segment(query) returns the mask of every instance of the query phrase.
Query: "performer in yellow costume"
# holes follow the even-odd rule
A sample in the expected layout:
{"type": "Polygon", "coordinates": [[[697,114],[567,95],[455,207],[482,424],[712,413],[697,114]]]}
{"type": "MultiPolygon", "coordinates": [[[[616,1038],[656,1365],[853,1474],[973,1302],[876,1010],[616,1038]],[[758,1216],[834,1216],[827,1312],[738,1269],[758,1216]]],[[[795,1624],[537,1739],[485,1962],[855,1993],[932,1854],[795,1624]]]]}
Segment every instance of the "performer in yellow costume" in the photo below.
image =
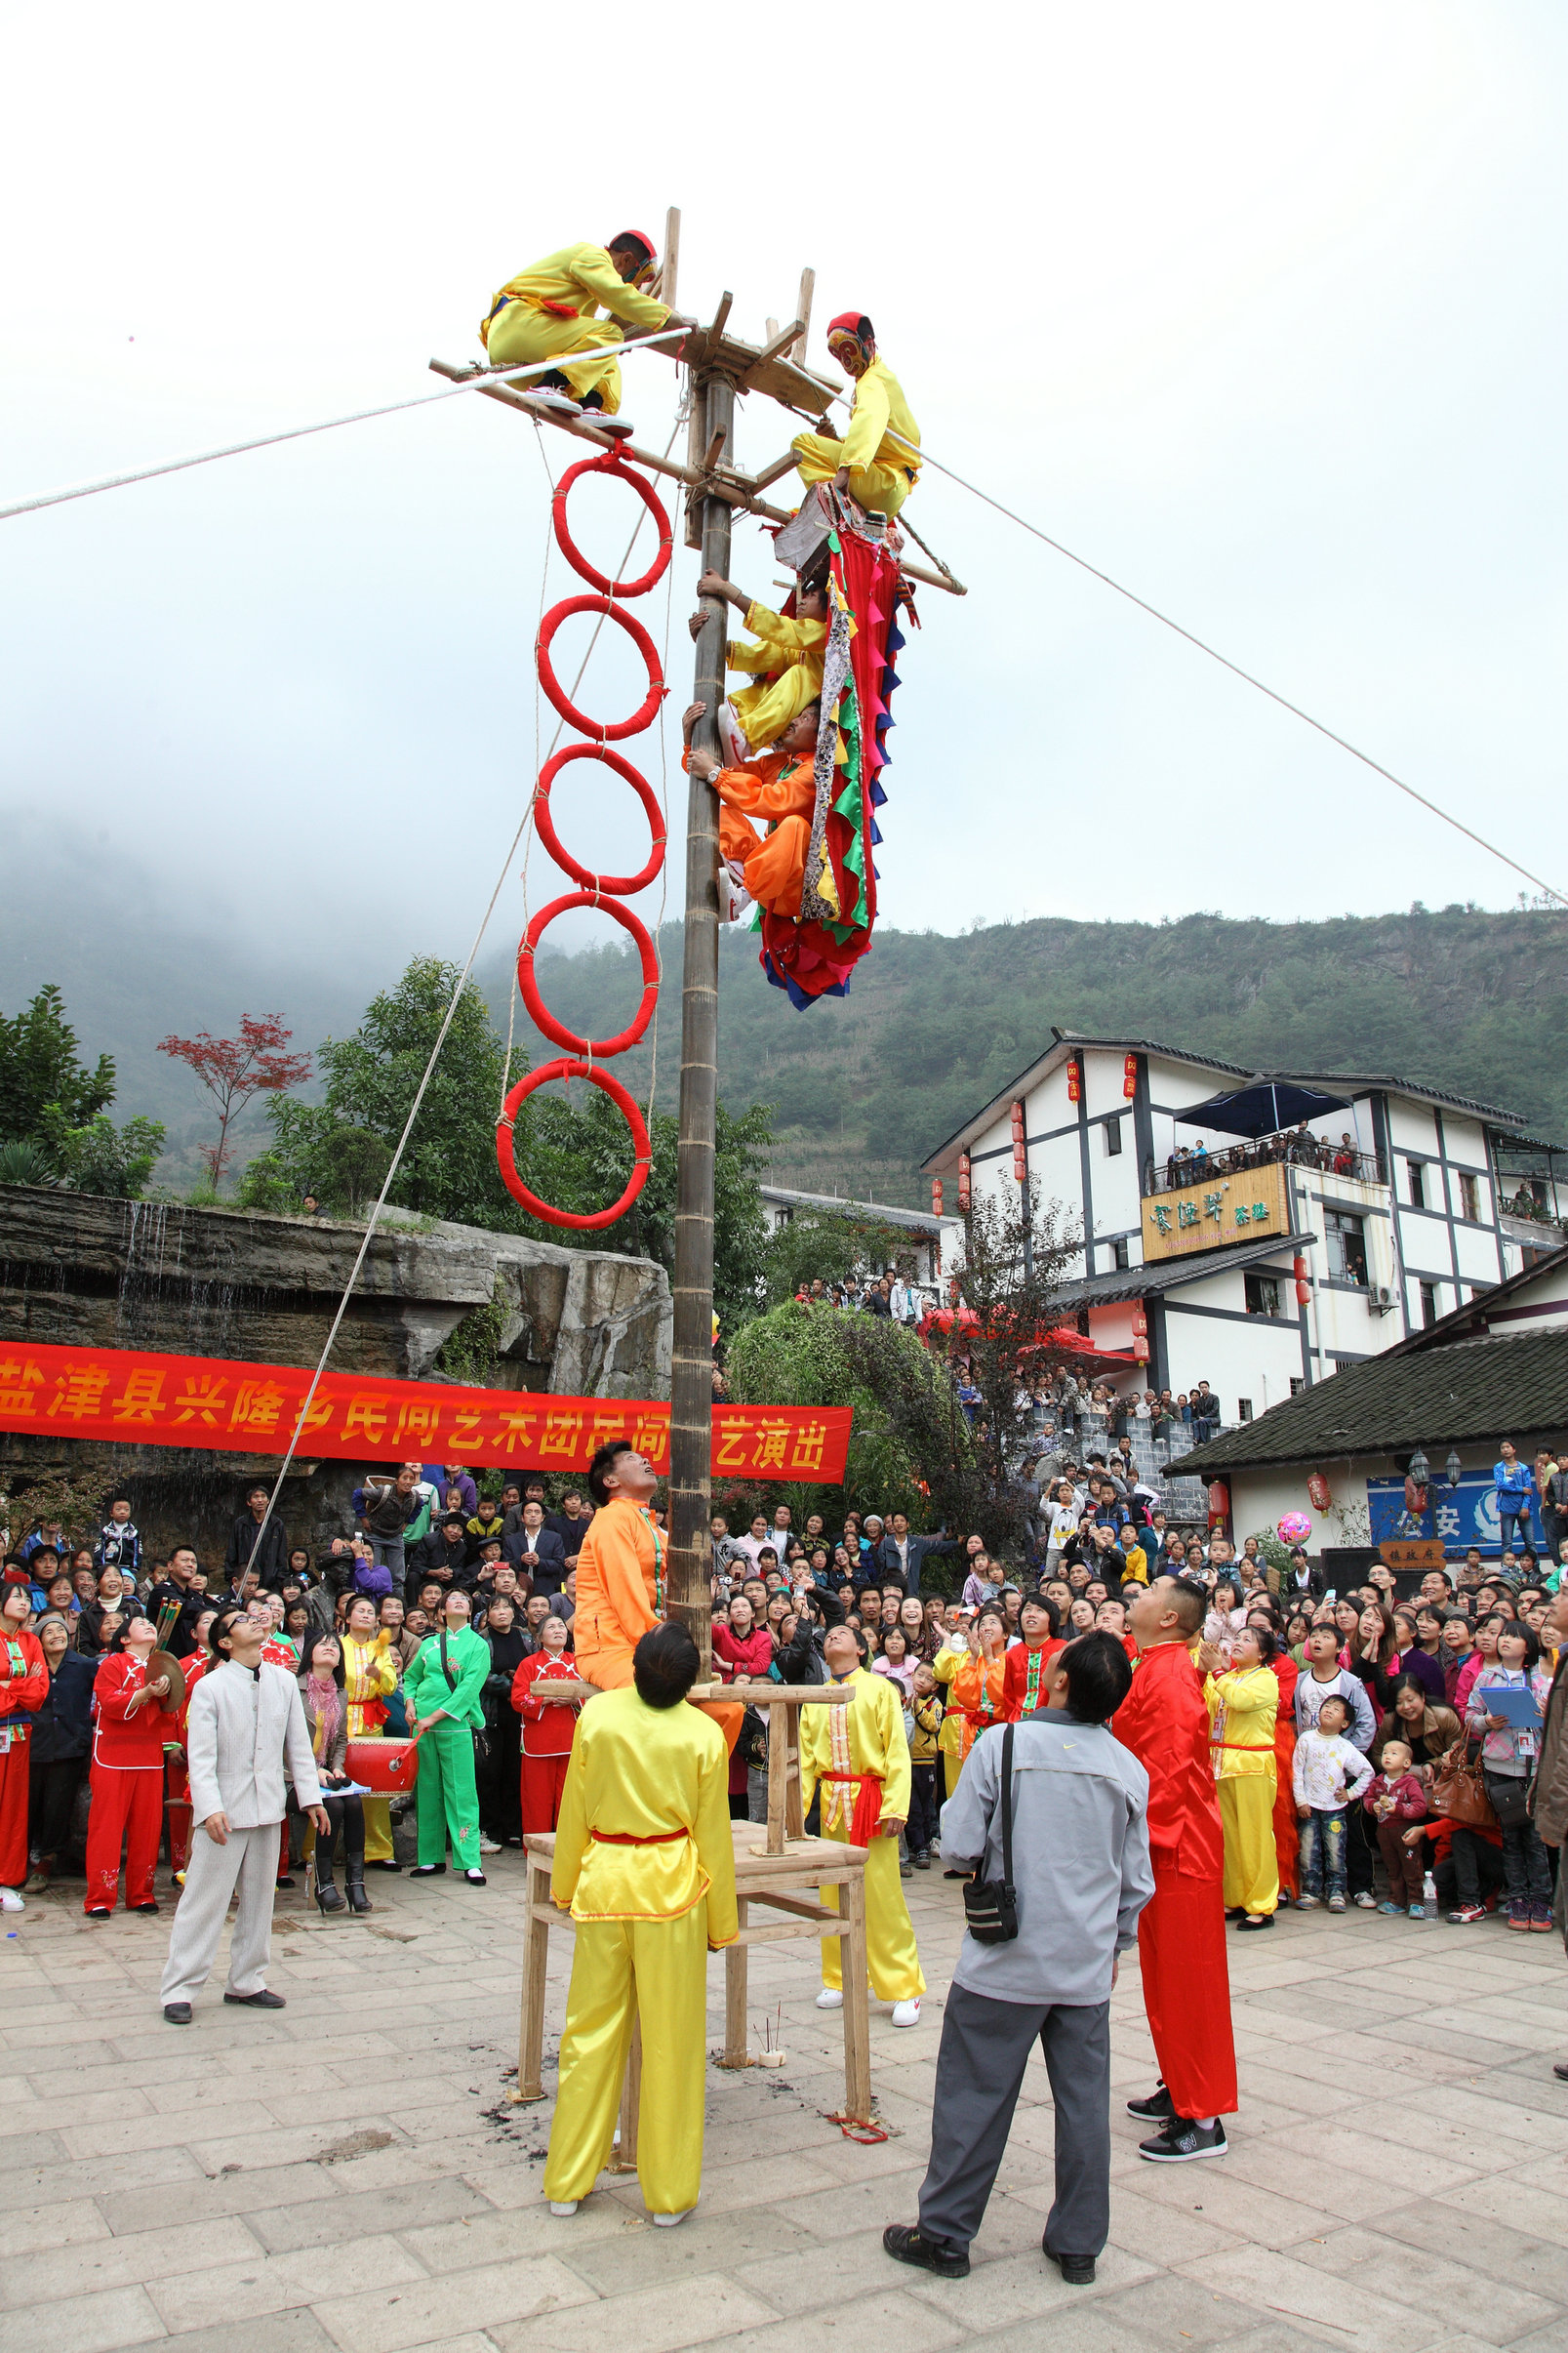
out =
{"type": "Polygon", "coordinates": [[[852,419],[842,442],[831,431],[802,431],[791,444],[802,480],[807,485],[829,481],[868,510],[880,510],[892,521],[916,483],[921,463],[918,427],[896,377],[878,355],[871,321],[861,313],[849,312],[837,315],[828,326],[827,341],[830,356],[857,382],[852,419]]]}
{"type": "Polygon", "coordinates": [[[478,332],[492,368],[504,368],[560,357],[562,364],[522,388],[557,395],[562,406],[569,405],[567,388],[584,408],[614,416],[620,409],[622,383],[619,363],[612,355],[573,364],[568,354],[621,342],[623,325],[647,334],[668,323],[682,329],[694,323],[637,289],[655,266],[657,256],[652,240],[639,231],[624,231],[604,247],[589,242],[569,246],[528,266],[499,291],[478,332]]]}
{"type": "MultiPolygon", "coordinates": [[[[820,700],[828,619],[828,597],[824,586],[802,586],[796,594],[796,615],[787,619],[752,599],[715,571],[707,570],[699,578],[698,594],[734,604],[743,614],[744,627],[759,642],[730,639],[726,656],[728,668],[761,675],[763,683],[736,691],[729,700],[747,747],[760,751],[780,742],[792,722],[820,700]]],[[[701,610],[692,616],[690,627],[695,639],[707,618],[701,610]]]]}
{"type": "Polygon", "coordinates": [[[1224,1839],[1224,1903],[1226,1911],[1243,1910],[1242,1927],[1271,1926],[1280,1896],[1273,1818],[1276,1791],[1276,1724],[1280,1688],[1269,1663],[1275,1646],[1268,1631],[1249,1627],[1233,1638],[1231,1669],[1218,1674],[1211,1671],[1212,1646],[1205,1643],[1199,1663],[1209,1669],[1203,1688],[1211,1719],[1211,1743],[1224,1839]]]}
{"type": "MultiPolygon", "coordinates": [[[[893,2025],[904,2028],[917,2024],[924,1980],[899,1871],[899,1834],[907,1818],[911,1782],[909,1747],[903,1724],[902,1695],[889,1679],[863,1670],[853,1629],[838,1626],[826,1634],[824,1655],[833,1683],[849,1683],[856,1695],[847,1707],[801,1708],[799,1745],[802,1805],[808,1810],[820,1785],[822,1837],[866,1847],[865,1893],[868,1978],[874,1997],[894,2005],[893,2025]]],[[[822,1942],[824,1989],[817,1998],[818,2008],[839,2008],[843,2003],[841,1939],[824,1936],[822,1942]]],[[[819,1890],[824,1905],[838,1909],[838,1889],[824,1886],[819,1890]]]]}
{"type": "MultiPolygon", "coordinates": [[[[374,1599],[361,1595],[349,1602],[342,1643],[347,1738],[382,1737],[387,1713],[385,1702],[398,1684],[400,1660],[389,1630],[377,1628],[378,1608],[374,1599]]],[[[391,1864],[394,1853],[387,1796],[368,1796],[362,1801],[366,1834],[365,1857],[368,1863],[391,1864]]]]}
{"type": "Polygon", "coordinates": [[[553,2214],[572,2214],[610,2158],[635,2011],[643,2036],[638,2147],[639,2181],[654,2223],[677,2224],[699,2200],[704,2140],[707,1953],[735,1941],[738,1923],[725,1746],[716,1726],[684,1701],[701,1666],[697,1647],[683,1626],[668,1623],[643,1636],[634,1649],[634,1686],[614,1691],[583,1708],[568,1769],[553,1859],[551,1894],[578,1924],[566,2019],[560,2047],[558,2093],[543,2181],[553,2214]]]}
{"type": "Polygon", "coordinates": [[[951,1797],[977,1734],[994,1723],[1006,1722],[1009,1711],[1006,1665],[1006,1620],[1000,1609],[983,1608],[968,1639],[972,1646],[967,1652],[944,1648],[933,1662],[933,1674],[939,1684],[948,1686],[939,1747],[943,1757],[945,1795],[951,1797]]]}
{"type": "MultiPolygon", "coordinates": [[[[595,1451],[586,1481],[597,1508],[578,1556],[576,1603],[572,1623],[575,1661],[580,1675],[602,1692],[623,1688],[632,1684],[634,1651],[642,1636],[665,1618],[665,1533],[654,1525],[646,1508],[659,1486],[659,1474],[627,1440],[613,1440],[595,1451]]],[[[744,1707],[727,1703],[702,1703],[722,1731],[727,1751],[732,1753],[744,1720],[744,1707]]]]}

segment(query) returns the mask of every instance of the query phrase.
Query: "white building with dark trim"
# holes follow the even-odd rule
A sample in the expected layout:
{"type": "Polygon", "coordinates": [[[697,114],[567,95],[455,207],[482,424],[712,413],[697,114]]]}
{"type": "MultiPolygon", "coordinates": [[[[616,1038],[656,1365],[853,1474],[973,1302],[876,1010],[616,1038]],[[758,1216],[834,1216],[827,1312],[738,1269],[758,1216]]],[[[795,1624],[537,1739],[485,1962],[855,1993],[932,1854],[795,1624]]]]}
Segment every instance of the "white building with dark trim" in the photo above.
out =
{"type": "Polygon", "coordinates": [[[1037,1181],[1042,1203],[1059,1202],[1084,1237],[1064,1303],[1100,1347],[1147,1359],[1138,1384],[1189,1392],[1202,1377],[1219,1396],[1224,1423],[1247,1422],[1339,1370],[1382,1354],[1561,1245],[1558,1151],[1525,1136],[1522,1118],[1418,1081],[1355,1075],[1264,1074],[1148,1040],[1093,1038],[1055,1031],[1045,1052],[926,1158],[924,1172],[943,1181],[945,1206],[959,1206],[960,1194],[1037,1181]],[[1293,1156],[1267,1158],[1268,1139],[1287,1127],[1300,1138],[1293,1156]]]}

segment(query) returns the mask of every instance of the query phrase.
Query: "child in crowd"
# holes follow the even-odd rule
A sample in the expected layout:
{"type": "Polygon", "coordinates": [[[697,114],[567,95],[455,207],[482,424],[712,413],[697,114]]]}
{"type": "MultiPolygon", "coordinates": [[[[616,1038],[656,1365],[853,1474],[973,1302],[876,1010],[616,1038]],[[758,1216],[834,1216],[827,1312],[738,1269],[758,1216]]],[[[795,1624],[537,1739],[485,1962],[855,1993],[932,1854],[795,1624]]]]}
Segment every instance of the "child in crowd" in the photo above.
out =
{"type": "Polygon", "coordinates": [[[141,1565],[141,1540],[138,1529],[132,1521],[130,1500],[122,1495],[111,1499],[108,1519],[101,1527],[99,1543],[95,1551],[95,1562],[100,1570],[109,1566],[117,1567],[126,1578],[136,1577],[141,1565]]]}
{"type": "Polygon", "coordinates": [[[1388,1880],[1389,1895],[1377,1909],[1390,1915],[1406,1910],[1413,1921],[1427,1918],[1424,1897],[1424,1869],[1420,1845],[1405,1842],[1406,1827],[1425,1819],[1427,1810],[1426,1793],[1414,1772],[1412,1751],[1407,1743],[1390,1739],[1383,1744],[1382,1769],[1373,1778],[1361,1803],[1373,1822],[1388,1880]]]}
{"type": "Polygon", "coordinates": [[[1302,1890],[1298,1908],[1316,1908],[1326,1893],[1328,1910],[1340,1914],[1346,1910],[1347,1866],[1346,1859],[1347,1801],[1362,1796],[1373,1778],[1371,1765],[1347,1736],[1351,1714],[1347,1699],[1336,1692],[1322,1700],[1314,1725],[1299,1735],[1294,1758],[1293,1783],[1300,1822],[1300,1864],[1302,1890]]]}
{"type": "Polygon", "coordinates": [[[938,1820],[938,1741],[944,1715],[944,1701],[930,1664],[922,1662],[914,1667],[910,1704],[911,1797],[905,1837],[910,1860],[916,1870],[929,1870],[938,1820]]]}

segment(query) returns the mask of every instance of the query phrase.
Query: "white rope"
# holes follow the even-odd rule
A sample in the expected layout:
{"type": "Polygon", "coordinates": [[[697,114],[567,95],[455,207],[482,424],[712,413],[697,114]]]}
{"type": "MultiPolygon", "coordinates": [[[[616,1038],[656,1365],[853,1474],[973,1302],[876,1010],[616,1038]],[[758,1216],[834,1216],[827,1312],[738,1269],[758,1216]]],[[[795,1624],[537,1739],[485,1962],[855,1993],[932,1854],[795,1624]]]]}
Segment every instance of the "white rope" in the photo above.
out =
{"type": "MultiPolygon", "coordinates": [[[[596,358],[614,356],[669,338],[667,326],[655,333],[582,351],[576,350],[515,368],[486,370],[444,389],[313,423],[260,437],[38,495],[0,507],[1,520],[187,469],[198,466],[344,426],[441,402],[470,391],[554,371],[558,373],[562,360],[573,366],[596,358]]],[[[594,412],[583,413],[590,425],[594,412]]]]}

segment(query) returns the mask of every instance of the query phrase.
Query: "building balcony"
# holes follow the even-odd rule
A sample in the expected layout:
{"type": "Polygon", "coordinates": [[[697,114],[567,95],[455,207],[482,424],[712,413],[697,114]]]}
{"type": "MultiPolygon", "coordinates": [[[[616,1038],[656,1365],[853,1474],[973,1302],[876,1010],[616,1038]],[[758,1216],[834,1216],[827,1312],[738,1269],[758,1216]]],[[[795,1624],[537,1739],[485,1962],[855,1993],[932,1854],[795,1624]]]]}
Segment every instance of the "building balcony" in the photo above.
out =
{"type": "Polygon", "coordinates": [[[1293,1138],[1284,1147],[1270,1141],[1245,1142],[1206,1153],[1200,1157],[1187,1151],[1164,1160],[1146,1160],[1142,1173],[1142,1192],[1145,1197],[1185,1193],[1222,1178],[1236,1179],[1285,1163],[1385,1187],[1388,1178],[1381,1156],[1320,1144],[1309,1147],[1293,1138]]]}

